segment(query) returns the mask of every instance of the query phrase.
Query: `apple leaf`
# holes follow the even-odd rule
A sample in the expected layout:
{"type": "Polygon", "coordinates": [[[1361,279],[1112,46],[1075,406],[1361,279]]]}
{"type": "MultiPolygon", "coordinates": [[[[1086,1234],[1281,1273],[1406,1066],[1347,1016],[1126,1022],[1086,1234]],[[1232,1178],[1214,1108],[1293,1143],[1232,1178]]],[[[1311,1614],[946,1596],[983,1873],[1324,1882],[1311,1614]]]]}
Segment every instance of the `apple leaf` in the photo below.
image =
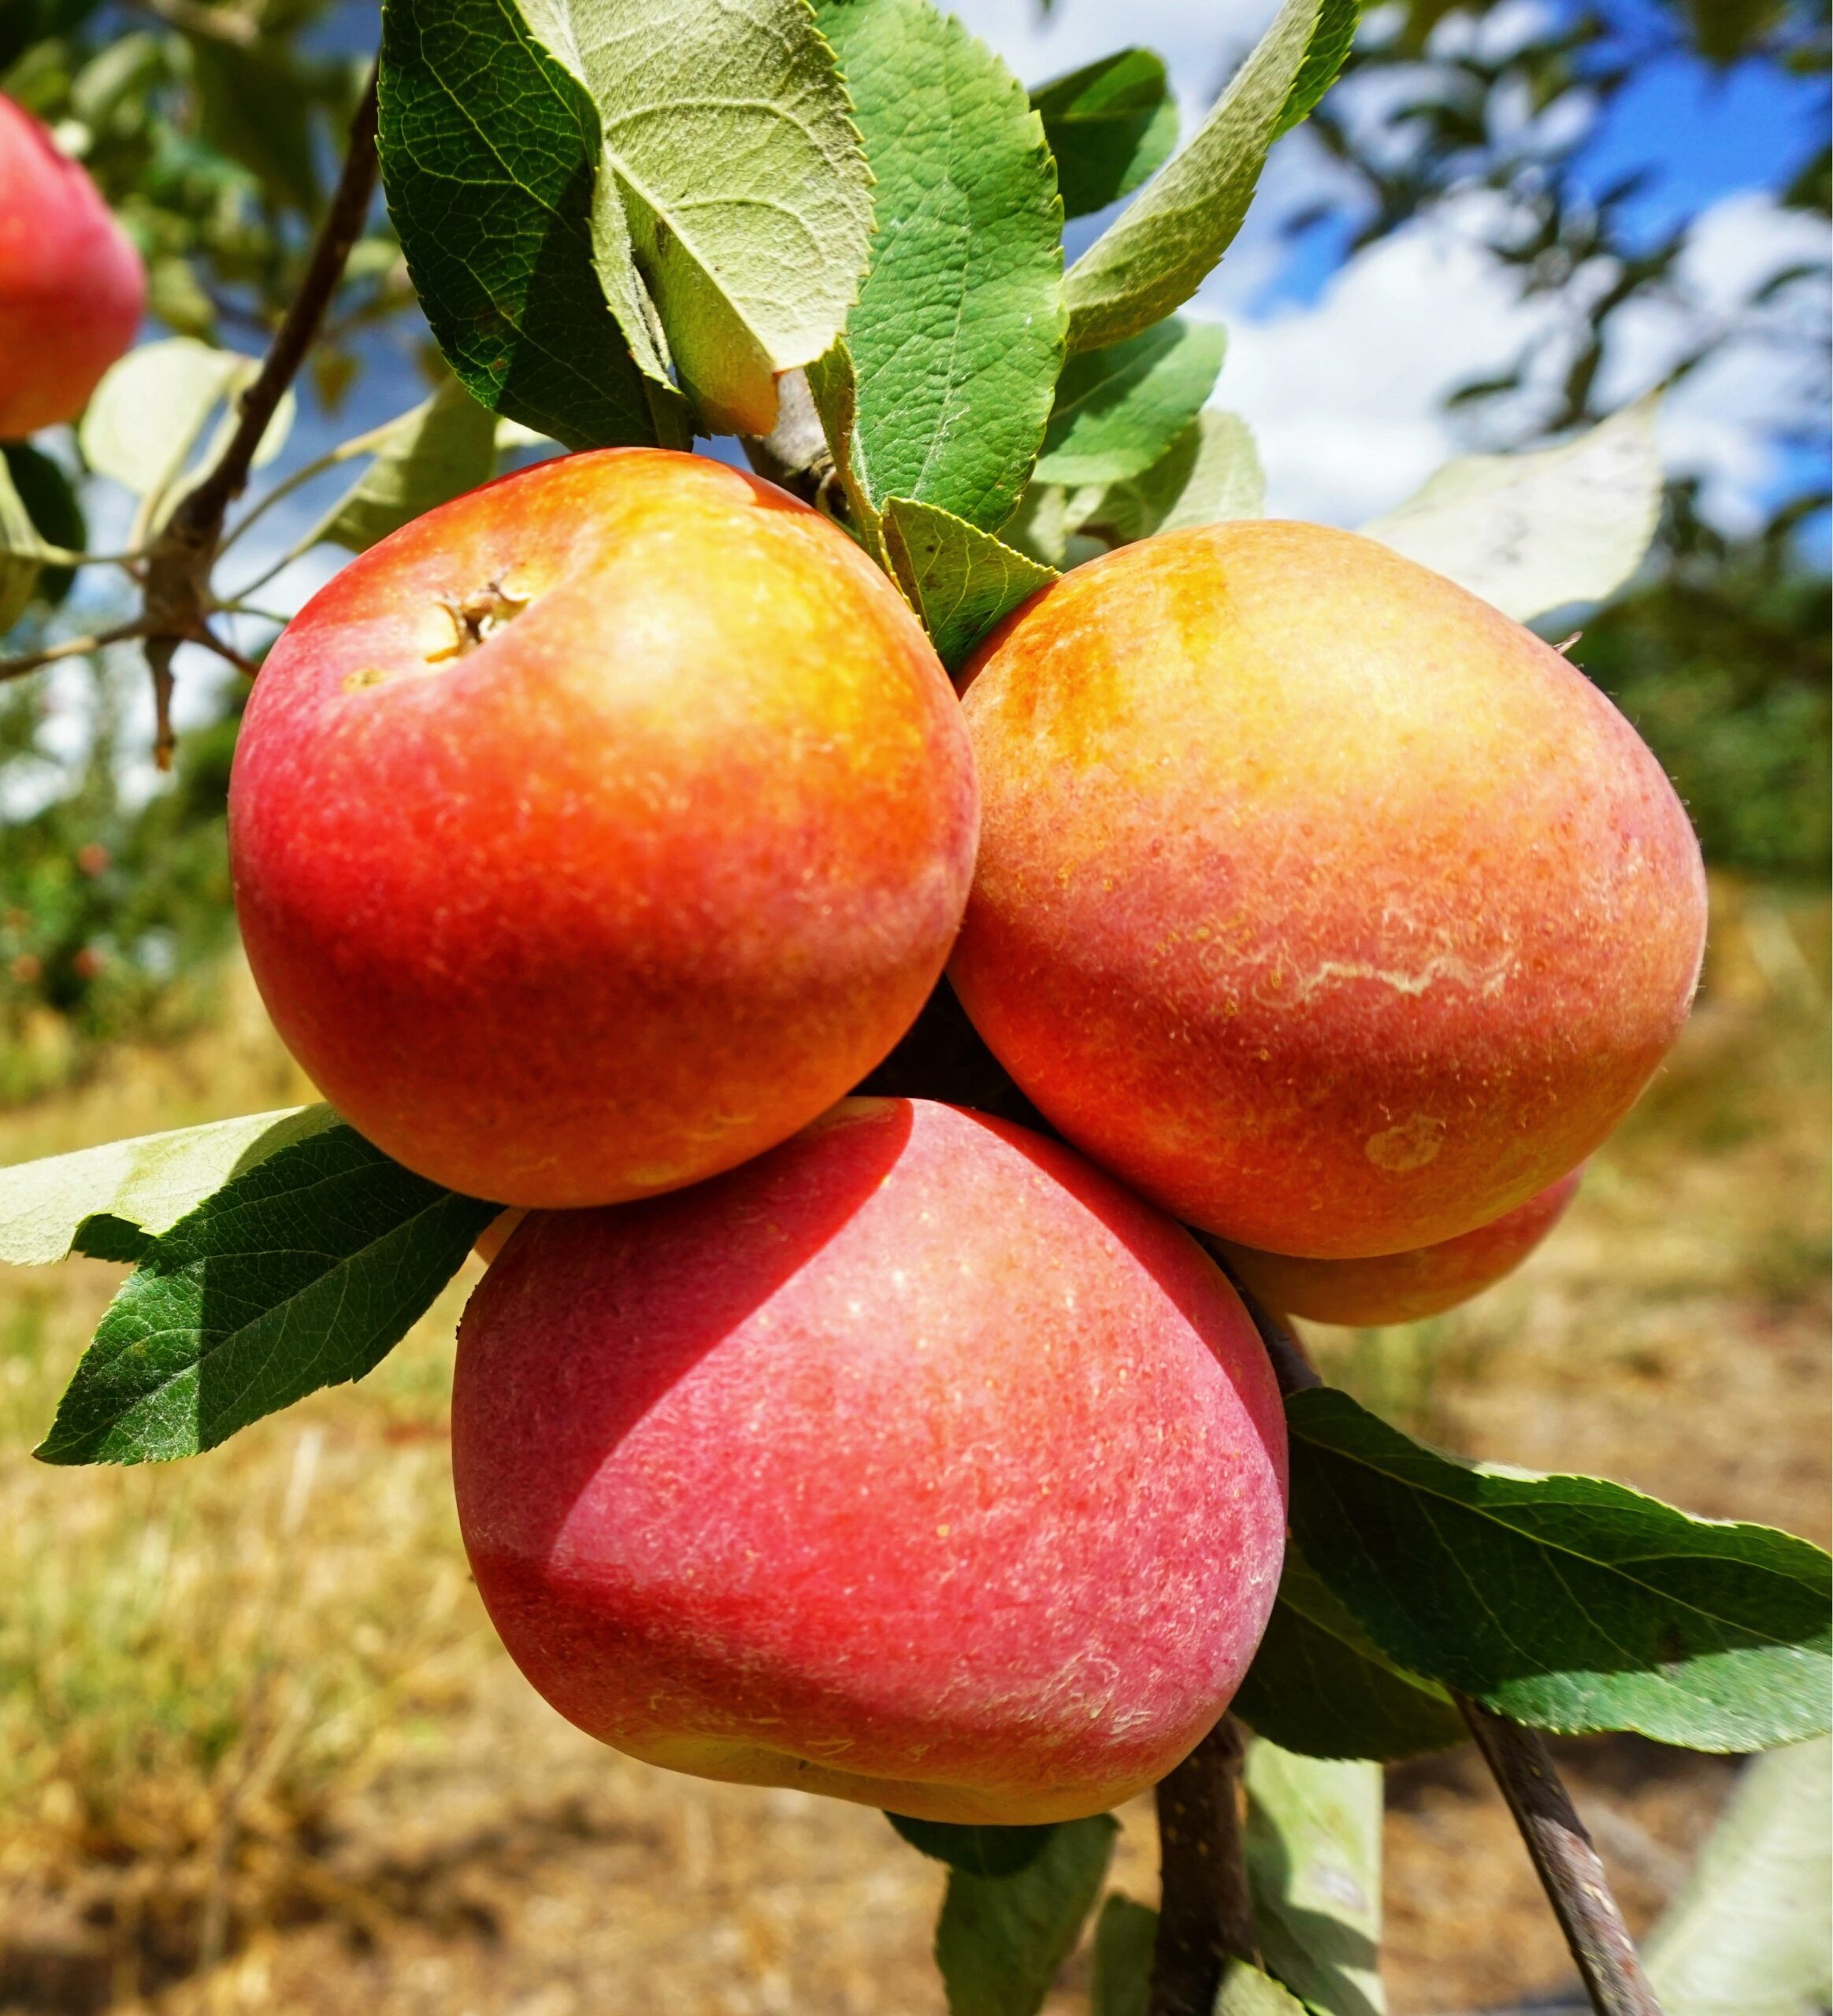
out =
{"type": "Polygon", "coordinates": [[[954,672],[994,626],[1033,593],[1056,577],[1056,571],[1004,545],[998,538],[932,506],[900,497],[888,498],[882,529],[892,573],[922,620],[944,665],[954,672]]]}
{"type": "Polygon", "coordinates": [[[1379,1974],[1383,1777],[1379,1764],[1367,1761],[1328,1761],[1293,1754],[1262,1740],[1249,1747],[1244,1775],[1249,1803],[1244,1845],[1259,1945],[1265,1968],[1318,2016],[1383,2016],[1386,2006],[1379,1974]]]}
{"type": "Polygon", "coordinates": [[[1563,446],[1523,454],[1470,456],[1443,465],[1412,498],[1362,528],[1364,534],[1451,579],[1521,621],[1568,604],[1601,601],[1629,580],[1647,551],[1658,523],[1664,476],[1655,431],[1656,401],[1652,395],[1563,446]]]}
{"type": "Polygon", "coordinates": [[[1036,2016],[1062,1963],[1073,1947],[1101,1887],[1119,1827],[1111,1816],[1104,1814],[1056,1825],[1042,1852],[1020,1872],[994,1878],[952,1870],[935,1938],[934,1955],[944,1980],[950,2016],[1036,2016]]]}
{"type": "Polygon", "coordinates": [[[688,443],[680,396],[643,376],[621,335],[595,269],[592,209],[599,157],[598,118],[588,93],[566,66],[543,48],[514,6],[491,0],[384,0],[378,143],[388,209],[431,330],[458,377],[482,405],[573,447],[688,443]]]}
{"type": "MultiPolygon", "coordinates": [[[[87,528],[83,506],[71,476],[61,462],[27,442],[0,443],[0,480],[9,480],[18,505],[23,506],[26,520],[23,528],[6,503],[0,501],[0,573],[3,573],[7,556],[41,552],[45,543],[68,552],[81,552],[87,544],[87,528]]],[[[48,607],[62,603],[75,578],[74,567],[48,563],[40,571],[30,593],[48,607]]]]}
{"type": "Polygon", "coordinates": [[[453,1194],[403,1169],[340,1122],[295,1140],[235,1176],[148,1244],[104,1317],[61,1401],[39,1458],[52,1463],[135,1462],[186,1456],[216,1445],[243,1426],[326,1385],[362,1377],[426,1310],[500,1206],[453,1194]]]}
{"type": "Polygon", "coordinates": [[[360,552],[417,516],[488,480],[495,469],[497,420],[456,379],[450,379],[425,402],[364,439],[362,445],[374,453],[373,463],[316,528],[310,543],[328,542],[360,552]]]}
{"type": "Polygon", "coordinates": [[[1378,1649],[1308,1566],[1296,1544],[1289,1542],[1276,1604],[1254,1658],[1231,1706],[1254,1731],[1290,1752],[1321,1758],[1395,1760],[1460,1744],[1469,1734],[1445,1691],[1401,1669],[1378,1649]]]}
{"type": "Polygon", "coordinates": [[[1649,1980],[1668,2016],[1801,2016],[1829,2003],[1833,1971],[1833,1743],[1821,1739],[1766,1753],[1746,1764],[1730,1803],[1701,1850],[1690,1877],[1647,1940],[1643,1955],[1649,1980]]]}
{"type": "Polygon", "coordinates": [[[1109,485],[1085,521],[1119,544],[1156,533],[1262,515],[1264,480],[1252,435],[1244,421],[1232,413],[1205,408],[1156,462],[1135,478],[1109,485]]]}
{"type": "Polygon", "coordinates": [[[1117,1892],[1107,1896],[1097,1919],[1092,1943],[1089,2002],[1090,2016],[1147,2016],[1158,1912],[1117,1892]]]}
{"type": "Polygon", "coordinates": [[[1307,117],[1335,81],[1352,50],[1360,18],[1361,0],[1323,0],[1316,26],[1303,63],[1281,115],[1276,138],[1293,129],[1307,117]]]}
{"type": "Polygon", "coordinates": [[[832,345],[858,295],[872,227],[871,178],[834,60],[803,0],[519,0],[519,13],[542,48],[584,87],[596,109],[599,139],[592,222],[599,276],[628,341],[654,376],[663,338],[673,365],[706,424],[715,430],[765,433],[775,421],[775,374],[811,363],[832,345]]]}
{"type": "Polygon", "coordinates": [[[1099,349],[1123,341],[1166,317],[1190,297],[1231,244],[1247,213],[1269,149],[1282,130],[1289,105],[1308,110],[1330,80],[1322,70],[1341,39],[1341,0],[1283,0],[1271,24],[1193,136],[1071,268],[1063,283],[1070,316],[1069,343],[1072,351],[1099,349]]]}
{"type": "Polygon", "coordinates": [[[1419,1445],[1335,1390],[1319,1388],[1289,1398],[1292,1531],[1309,1565],[1382,1651],[1404,1669],[1468,1694],[1514,1720],[1560,1733],[1631,1730],[1675,1746],[1723,1752],[1759,1749],[1826,1732],[1829,1718],[1829,1557],[1807,1541],[1765,1527],[1700,1520],[1607,1480],[1479,1469],[1419,1445]]]}
{"type": "Polygon", "coordinates": [[[915,1819],[889,1812],[885,1814],[896,1833],[923,1855],[970,1875],[995,1878],[1012,1875],[1030,1866],[1045,1851],[1054,1830],[1053,1825],[983,1825],[954,1824],[915,1819]]]}
{"type": "MultiPolygon", "coordinates": [[[[222,451],[237,421],[231,402],[258,373],[259,361],[181,335],[131,350],[105,373],[85,410],[78,432],[83,457],[91,468],[118,481],[143,499],[142,519],[149,524],[176,500],[180,479],[213,414],[228,407],[202,460],[206,467],[222,451]]],[[[265,465],[283,447],[296,410],[290,392],[278,405],[257,450],[255,465],[265,465]]]]}
{"type": "Polygon", "coordinates": [[[1059,184],[1066,219],[1093,213],[1133,191],[1160,167],[1175,144],[1179,120],[1162,58],[1143,47],[1122,50],[1041,86],[1031,94],[1030,102],[1042,120],[1045,136],[1056,163],[1059,184]]]}
{"type": "Polygon", "coordinates": [[[33,598],[39,580],[44,543],[15,484],[8,460],[0,457],[0,635],[17,622],[33,598]]]}
{"type": "Polygon", "coordinates": [[[1035,472],[1037,480],[1070,486],[1115,483],[1140,476],[1160,461],[1192,424],[1215,386],[1227,339],[1222,324],[1173,317],[1122,343],[1072,358],[1061,376],[1035,472]]]}
{"type": "Polygon", "coordinates": [[[923,0],[828,0],[818,15],[846,76],[874,176],[874,236],[870,269],[846,326],[847,411],[840,413],[830,369],[811,376],[855,511],[870,524],[894,495],[929,503],[989,531],[1011,516],[1043,436],[1063,353],[1061,209],[1042,124],[1015,76],[959,21],[923,0]]]}
{"type": "Polygon", "coordinates": [[[1304,2005],[1267,1973],[1244,1961],[1227,1959],[1210,2016],[1308,2016],[1304,2005]]]}
{"type": "Polygon", "coordinates": [[[109,1143],[98,1147],[0,1169],[0,1260],[19,1265],[48,1265],[80,1251],[106,1258],[134,1258],[121,1250],[130,1232],[147,1247],[239,1172],[253,1167],[279,1150],[335,1124],[335,1113],[322,1104],[272,1111],[109,1143]]]}

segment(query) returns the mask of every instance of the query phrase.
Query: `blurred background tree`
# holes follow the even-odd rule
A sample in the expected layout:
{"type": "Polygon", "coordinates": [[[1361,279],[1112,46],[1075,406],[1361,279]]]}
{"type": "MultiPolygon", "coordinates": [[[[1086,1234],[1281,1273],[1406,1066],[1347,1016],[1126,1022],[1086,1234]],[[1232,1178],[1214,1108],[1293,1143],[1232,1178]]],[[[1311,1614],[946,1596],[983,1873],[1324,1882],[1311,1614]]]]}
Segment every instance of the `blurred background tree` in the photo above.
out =
{"type": "MultiPolygon", "coordinates": [[[[1703,381],[1733,354],[1772,357],[1777,467],[1753,521],[1726,523],[1692,476],[1675,482],[1658,549],[1637,584],[1586,624],[1577,659],[1627,710],[1677,780],[1716,868],[1802,884],[1827,873],[1829,699],[1824,260],[1800,261],[1699,300],[1694,229],[1703,207],[1635,96],[1659,70],[1759,105],[1746,177],[1775,207],[1826,218],[1827,6],[1815,0],[1411,0],[1369,10],[1345,80],[1293,142],[1328,158],[1327,193],[1286,220],[1291,256],[1334,268],[1427,218],[1452,219],[1542,310],[1534,339],[1505,369],[1453,388],[1449,402],[1474,446],[1527,447],[1593,422],[1648,382],[1703,381]],[[1624,388],[1623,355],[1639,356],[1642,380],[1624,388]]],[[[0,6],[0,90],[31,108],[89,168],[143,249],[151,276],[150,335],[182,334],[256,353],[295,289],[379,31],[374,0],[5,0],[0,6]]],[[[77,1068],[97,1041],[169,1026],[205,999],[208,970],[232,934],[223,847],[224,788],[241,690],[216,670],[187,675],[188,724],[175,776],[158,781],[146,765],[142,673],[126,650],[0,687],[0,1038],[9,1054],[0,1096],[17,1098],[77,1068]]],[[[378,202],[311,361],[301,421],[280,473],[420,398],[425,336],[397,248],[378,202]]],[[[81,545],[84,506],[105,544],[110,500],[62,430],[6,451],[15,479],[46,538],[81,545]]],[[[29,648],[50,626],[91,627],[96,591],[48,573],[8,648],[29,648]]],[[[271,514],[278,550],[315,514],[304,494],[271,514]]],[[[960,10],[990,35],[996,7],[989,0],[960,10]]]]}

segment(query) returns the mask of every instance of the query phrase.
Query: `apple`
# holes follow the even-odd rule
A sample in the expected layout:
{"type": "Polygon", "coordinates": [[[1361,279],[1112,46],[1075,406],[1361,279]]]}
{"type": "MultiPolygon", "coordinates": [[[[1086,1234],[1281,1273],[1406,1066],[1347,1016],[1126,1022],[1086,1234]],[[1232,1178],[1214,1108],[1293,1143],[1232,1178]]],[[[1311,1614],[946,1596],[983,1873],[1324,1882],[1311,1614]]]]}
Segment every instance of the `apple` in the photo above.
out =
{"type": "Polygon", "coordinates": [[[959,707],[934,652],[897,591],[837,526],[770,484],[707,458],[624,449],[562,458],[516,473],[430,512],[360,555],[303,608],[260,673],[237,744],[230,788],[230,845],[239,917],[255,980],[283,1040],[326,1097],[370,1140],[429,1179],[508,1206],[581,1207],[663,1191],[740,1163],[798,1130],[858,1081],[896,1043],[941,971],[967,897],[978,825],[975,783],[959,707]]]}
{"type": "Polygon", "coordinates": [[[59,151],[46,128],[16,102],[0,96],[0,439],[18,439],[42,428],[70,420],[80,412],[104,372],[132,346],[143,308],[147,280],[139,254],[83,168],[59,151]]]}
{"type": "Polygon", "coordinates": [[[670,1196],[591,1211],[531,1214],[488,1269],[462,1322],[453,1404],[453,1463],[460,1523],[480,1592],[510,1655],[547,1700],[584,1730],[638,1758],[713,1779],[800,1788],[935,1821],[1026,1824],[1102,1811],[1164,1776],[1219,1719],[1268,1618],[1282,1562],[1286,1451],[1279,1396],[1258,1336],[1232,1288],[1186,1232],[1055,1142],[962,1109],[907,1099],[853,1099],[744,1169],[670,1196]]]}
{"type": "Polygon", "coordinates": [[[1512,1211],[1584,1159],[1621,1119],[1687,1015],[1703,951],[1706,891],[1698,847],[1674,790],[1627,721],[1562,655],[1471,594],[1367,539],[1314,524],[1253,521],[1158,536],[1081,566],[1043,589],[994,633],[967,668],[964,703],[981,785],[982,836],[976,880],[950,975],[970,1019],[1022,1091],[1070,1141],[1174,1214],[1237,1244],[1289,1255],[1350,1259],[1436,1245],[1512,1211]]]}
{"type": "Polygon", "coordinates": [[[1393,1254],[1341,1259],[1299,1258],[1260,1251],[1216,1240],[1214,1247],[1240,1280],[1269,1308],[1323,1323],[1361,1327],[1410,1323],[1442,1312],[1475,1295],[1517,1267],[1545,1238],[1575,1195],[1583,1174],[1573,1170],[1531,1200],[1487,1225],[1431,1246],[1393,1254]]]}

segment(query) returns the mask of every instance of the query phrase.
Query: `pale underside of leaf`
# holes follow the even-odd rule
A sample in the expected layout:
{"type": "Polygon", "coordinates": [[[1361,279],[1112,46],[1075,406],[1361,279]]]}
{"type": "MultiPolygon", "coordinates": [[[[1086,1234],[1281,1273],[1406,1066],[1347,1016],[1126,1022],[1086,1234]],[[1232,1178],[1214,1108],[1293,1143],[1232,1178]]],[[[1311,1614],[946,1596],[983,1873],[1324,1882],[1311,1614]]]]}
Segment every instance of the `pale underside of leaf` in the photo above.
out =
{"type": "Polygon", "coordinates": [[[1386,2006],[1379,1974],[1383,1773],[1372,1761],[1328,1761],[1293,1754],[1261,1740],[1249,1745],[1245,1773],[1249,1806],[1244,1841],[1259,1941],[1266,1968],[1319,2016],[1383,2016],[1386,2006]]]}
{"type": "Polygon", "coordinates": [[[328,1106],[318,1105],[269,1112],[112,1143],[0,1170],[0,1259],[20,1265],[49,1264],[70,1255],[87,1220],[108,1217],[154,1236],[166,1231],[233,1176],[334,1123],[336,1116],[328,1106]]]}
{"type": "Polygon", "coordinates": [[[870,230],[870,176],[832,57],[803,0],[521,0],[522,13],[540,43],[583,83],[596,107],[602,142],[594,196],[593,236],[605,293],[640,362],[653,372],[663,359],[644,300],[652,303],[673,364],[709,425],[766,433],[776,417],[775,373],[811,363],[832,344],[857,293],[870,230]]]}
{"type": "Polygon", "coordinates": [[[1446,464],[1410,499],[1362,528],[1364,534],[1449,578],[1523,621],[1568,604],[1601,601],[1630,579],[1649,549],[1659,517],[1664,476],[1655,429],[1656,402],[1651,395],[1571,442],[1527,454],[1464,457],[1446,464]]]}
{"type": "Polygon", "coordinates": [[[375,457],[370,466],[329,510],[311,536],[311,543],[330,542],[359,552],[428,510],[488,480],[495,469],[498,421],[455,379],[448,380],[426,400],[368,439],[375,457]]]}
{"type": "Polygon", "coordinates": [[[1833,1741],[1823,1738],[1768,1752],[1746,1764],[1730,1804],[1704,1846],[1687,1882],[1649,1936],[1644,1951],[1647,1972],[1667,2016],[1796,2016],[1827,2006],[1833,1985],[1833,1741]]]}
{"type": "Polygon", "coordinates": [[[1191,139],[1070,269],[1065,280],[1072,351],[1101,348],[1137,334],[1186,301],[1225,253],[1241,226],[1319,20],[1319,0],[1284,0],[1270,27],[1191,139]]]}
{"type": "Polygon", "coordinates": [[[995,54],[926,0],[873,0],[826,6],[820,17],[844,67],[874,172],[876,231],[870,269],[848,324],[844,354],[810,376],[857,518],[870,528],[892,495],[931,503],[989,530],[1011,514],[1041,440],[1063,348],[1061,211],[1051,157],[1022,87],[995,54]]]}

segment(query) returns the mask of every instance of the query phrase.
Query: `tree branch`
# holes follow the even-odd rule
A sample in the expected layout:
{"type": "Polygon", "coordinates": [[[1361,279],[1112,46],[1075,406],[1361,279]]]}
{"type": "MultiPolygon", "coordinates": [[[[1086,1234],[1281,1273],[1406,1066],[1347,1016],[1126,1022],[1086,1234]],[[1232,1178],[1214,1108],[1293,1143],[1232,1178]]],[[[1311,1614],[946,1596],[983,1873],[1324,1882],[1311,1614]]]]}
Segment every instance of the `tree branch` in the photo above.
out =
{"type": "MultiPolygon", "coordinates": [[[[1453,1696],[1509,1807],[1560,1925],[1596,2016],[1662,2016],[1601,1866],[1540,1734],[1454,1691],[1453,1696]]],[[[1259,1330],[1284,1397],[1324,1384],[1286,1321],[1270,1312],[1237,1280],[1235,1286],[1259,1330]]]]}
{"type": "Polygon", "coordinates": [[[1597,2016],[1660,2016],[1660,2006],[1646,1977],[1589,1835],[1577,1816],[1540,1732],[1503,1718],[1475,1700],[1454,1693],[1453,1698],[1509,1806],[1597,2016]]]}
{"type": "Polygon", "coordinates": [[[172,745],[169,709],[172,659],[180,644],[195,640],[221,650],[208,632],[209,579],[221,546],[227,509],[245,487],[254,456],[274,412],[314,343],[352,250],[365,225],[377,179],[377,81],[374,70],[355,117],[341,175],[313,248],[303,280],[273,338],[258,375],[240,398],[238,423],[223,455],[180,502],[149,548],[143,576],[147,654],[154,681],[157,724],[154,755],[161,769],[169,765],[172,745]]]}
{"type": "Polygon", "coordinates": [[[0,660],[0,683],[20,677],[46,665],[99,650],[109,645],[146,634],[143,620],[136,619],[102,632],[65,640],[56,644],[9,659],[0,660]]]}
{"type": "Polygon", "coordinates": [[[1232,1958],[1255,1962],[1256,1953],[1237,1800],[1245,1740],[1240,1724],[1226,1714],[1192,1754],[1154,1788],[1160,1845],[1161,1899],[1146,2016],[1210,2016],[1226,1962],[1232,1958]]]}

